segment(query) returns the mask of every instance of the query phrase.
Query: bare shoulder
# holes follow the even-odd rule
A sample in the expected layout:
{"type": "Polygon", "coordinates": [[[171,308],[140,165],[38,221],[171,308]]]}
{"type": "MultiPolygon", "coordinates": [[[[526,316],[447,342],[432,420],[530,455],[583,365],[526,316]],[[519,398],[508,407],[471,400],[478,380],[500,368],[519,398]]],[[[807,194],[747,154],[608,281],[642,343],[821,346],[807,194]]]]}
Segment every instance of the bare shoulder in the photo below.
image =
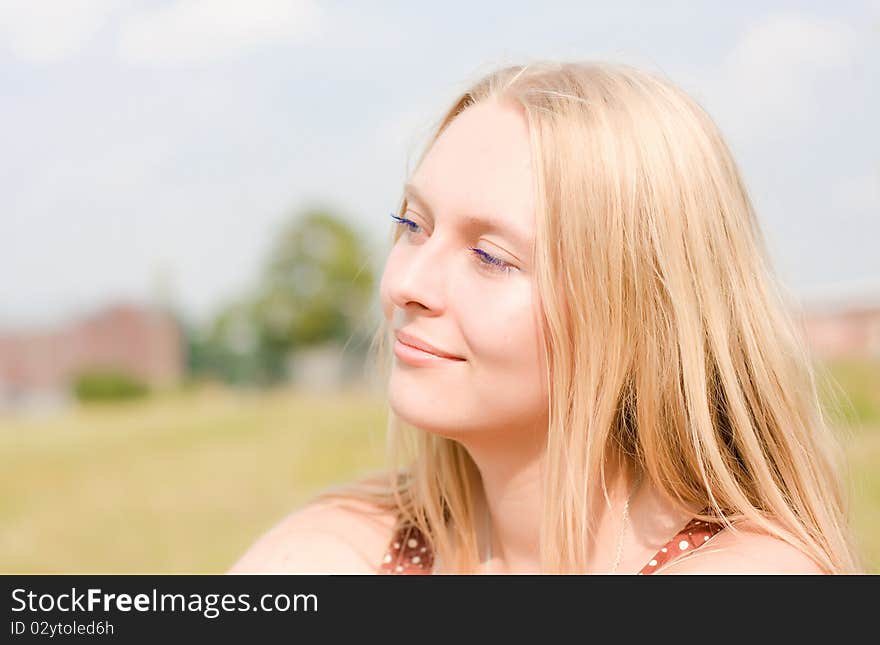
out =
{"type": "MultiPolygon", "coordinates": [[[[748,521],[736,522],[736,532],[726,529],[719,532],[691,555],[677,559],[658,570],[656,574],[779,574],[783,575],[806,574],[823,574],[827,573],[812,558],[798,548],[748,521]]],[[[775,525],[783,532],[781,526],[775,525]]]]}
{"type": "Polygon", "coordinates": [[[240,558],[227,573],[233,574],[250,573],[338,573],[367,574],[376,573],[391,536],[395,519],[392,513],[377,508],[365,501],[333,498],[314,500],[284,518],[259,538],[240,558]]]}

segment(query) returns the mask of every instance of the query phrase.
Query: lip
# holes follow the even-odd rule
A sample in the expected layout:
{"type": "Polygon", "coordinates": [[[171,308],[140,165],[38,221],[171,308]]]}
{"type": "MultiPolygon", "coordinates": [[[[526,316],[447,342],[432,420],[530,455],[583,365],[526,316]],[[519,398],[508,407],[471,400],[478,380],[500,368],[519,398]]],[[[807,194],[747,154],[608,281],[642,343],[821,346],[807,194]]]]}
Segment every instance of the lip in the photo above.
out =
{"type": "Polygon", "coordinates": [[[464,361],[464,358],[449,353],[417,337],[397,329],[396,334],[397,341],[394,348],[396,355],[403,360],[410,362],[422,362],[426,359],[434,360],[453,361],[464,361]]]}

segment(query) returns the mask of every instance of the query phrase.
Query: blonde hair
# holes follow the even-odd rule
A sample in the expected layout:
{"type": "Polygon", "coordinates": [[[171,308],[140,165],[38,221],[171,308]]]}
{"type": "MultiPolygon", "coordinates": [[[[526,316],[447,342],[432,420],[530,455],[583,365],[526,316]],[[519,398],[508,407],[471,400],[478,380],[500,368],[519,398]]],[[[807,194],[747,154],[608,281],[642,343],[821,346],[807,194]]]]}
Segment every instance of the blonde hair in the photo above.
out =
{"type": "MultiPolygon", "coordinates": [[[[534,288],[540,302],[540,331],[546,353],[549,402],[541,543],[542,570],[547,573],[584,573],[594,527],[589,526],[588,502],[605,482],[606,457],[618,450],[630,471],[639,470],[679,508],[712,508],[699,518],[727,525],[746,519],[800,549],[830,574],[861,571],[848,529],[843,454],[820,404],[813,361],[791,314],[797,307],[775,281],[761,230],[736,164],[716,125],[696,101],[665,79],[622,64],[543,61],[495,70],[466,90],[443,116],[418,163],[454,118],[472,105],[491,100],[516,102],[527,117],[535,178],[534,288]]],[[[473,500],[480,473],[460,443],[409,426],[389,410],[387,474],[352,486],[328,490],[322,496],[352,496],[370,500],[378,509],[396,509],[400,525],[416,525],[451,572],[471,572],[479,562],[473,500]]],[[[372,340],[387,382],[390,330],[383,321],[372,340]]]]}

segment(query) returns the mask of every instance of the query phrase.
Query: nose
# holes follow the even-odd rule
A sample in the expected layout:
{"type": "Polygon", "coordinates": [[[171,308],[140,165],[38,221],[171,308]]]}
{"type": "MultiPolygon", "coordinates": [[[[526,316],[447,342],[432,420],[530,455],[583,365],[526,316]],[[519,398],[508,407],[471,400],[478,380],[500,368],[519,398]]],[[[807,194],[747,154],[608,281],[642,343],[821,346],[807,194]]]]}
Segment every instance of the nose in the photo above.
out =
{"type": "Polygon", "coordinates": [[[399,309],[405,310],[415,306],[434,314],[442,313],[446,305],[446,286],[449,270],[438,237],[434,236],[421,244],[413,245],[402,239],[398,243],[406,246],[392,251],[394,261],[387,264],[383,280],[387,285],[387,290],[390,301],[399,309]]]}

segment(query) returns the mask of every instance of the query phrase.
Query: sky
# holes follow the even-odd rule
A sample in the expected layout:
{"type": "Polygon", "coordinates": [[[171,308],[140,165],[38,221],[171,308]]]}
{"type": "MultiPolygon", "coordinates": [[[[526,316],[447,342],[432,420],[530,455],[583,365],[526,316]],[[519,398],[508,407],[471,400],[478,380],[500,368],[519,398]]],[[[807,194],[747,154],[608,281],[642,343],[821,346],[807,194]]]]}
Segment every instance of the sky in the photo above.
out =
{"type": "Polygon", "coordinates": [[[426,3],[259,0],[0,0],[0,328],[49,325],[120,299],[148,302],[164,293],[190,321],[203,322],[252,287],[279,228],[299,211],[316,204],[330,207],[353,224],[367,240],[377,271],[381,271],[403,182],[413,170],[431,124],[467,84],[497,66],[539,60],[599,60],[632,64],[667,77],[697,99],[721,128],[744,177],[783,286],[805,301],[848,293],[880,295],[880,0],[857,2],[459,2],[426,3]]]}

